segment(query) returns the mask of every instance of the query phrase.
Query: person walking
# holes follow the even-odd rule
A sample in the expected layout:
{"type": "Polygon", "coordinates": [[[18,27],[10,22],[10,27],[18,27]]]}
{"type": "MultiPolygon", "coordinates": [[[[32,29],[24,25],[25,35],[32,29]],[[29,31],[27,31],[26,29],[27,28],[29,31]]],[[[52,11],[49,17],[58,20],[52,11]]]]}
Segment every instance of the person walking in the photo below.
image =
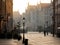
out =
{"type": "Polygon", "coordinates": [[[44,36],[46,36],[46,31],[44,29],[44,36]]]}

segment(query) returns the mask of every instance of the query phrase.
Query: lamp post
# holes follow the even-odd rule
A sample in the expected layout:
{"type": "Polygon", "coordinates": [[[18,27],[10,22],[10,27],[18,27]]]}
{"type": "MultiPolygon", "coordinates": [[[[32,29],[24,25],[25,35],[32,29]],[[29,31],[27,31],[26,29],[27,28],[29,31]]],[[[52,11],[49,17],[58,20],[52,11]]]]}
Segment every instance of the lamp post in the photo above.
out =
{"type": "Polygon", "coordinates": [[[24,31],[25,24],[25,17],[23,17],[23,44],[25,41],[25,34],[24,36],[25,30],[24,31]]]}
{"type": "Polygon", "coordinates": [[[48,21],[46,21],[47,29],[47,36],[48,34],[48,21]]]}

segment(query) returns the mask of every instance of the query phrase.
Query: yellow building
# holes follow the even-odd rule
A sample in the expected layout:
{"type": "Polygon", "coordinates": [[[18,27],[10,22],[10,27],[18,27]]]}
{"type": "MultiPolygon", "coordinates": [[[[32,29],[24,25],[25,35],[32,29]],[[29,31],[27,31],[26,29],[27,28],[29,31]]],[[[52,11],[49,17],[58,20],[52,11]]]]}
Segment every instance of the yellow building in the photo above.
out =
{"type": "Polygon", "coordinates": [[[6,10],[7,22],[7,26],[9,31],[13,29],[13,0],[6,0],[6,10]]]}

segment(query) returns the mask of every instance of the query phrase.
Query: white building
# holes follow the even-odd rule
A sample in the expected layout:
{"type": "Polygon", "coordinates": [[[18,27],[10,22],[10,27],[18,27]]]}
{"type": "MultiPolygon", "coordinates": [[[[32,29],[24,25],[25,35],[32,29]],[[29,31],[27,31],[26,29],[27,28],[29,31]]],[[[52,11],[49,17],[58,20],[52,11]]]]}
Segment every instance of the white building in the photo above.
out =
{"type": "Polygon", "coordinates": [[[39,4],[37,6],[33,5],[28,5],[25,15],[26,21],[26,26],[29,31],[36,31],[38,26],[42,26],[43,28],[46,27],[47,27],[46,20],[48,22],[48,26],[50,26],[52,23],[52,9],[49,3],[48,4],[46,3],[43,3],[39,4]]]}

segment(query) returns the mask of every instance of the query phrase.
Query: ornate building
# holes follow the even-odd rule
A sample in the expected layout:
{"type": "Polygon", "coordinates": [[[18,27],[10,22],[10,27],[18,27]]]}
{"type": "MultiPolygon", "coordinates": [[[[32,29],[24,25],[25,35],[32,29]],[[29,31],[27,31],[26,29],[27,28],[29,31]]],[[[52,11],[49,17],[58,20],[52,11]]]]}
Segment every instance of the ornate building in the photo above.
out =
{"type": "Polygon", "coordinates": [[[44,27],[47,28],[47,23],[46,23],[48,20],[48,26],[51,26],[52,24],[52,9],[50,3],[39,3],[41,4],[33,5],[28,5],[27,9],[25,15],[24,13],[26,20],[26,26],[29,31],[37,31],[37,28],[40,26],[42,26],[44,30],[44,27]]]}

